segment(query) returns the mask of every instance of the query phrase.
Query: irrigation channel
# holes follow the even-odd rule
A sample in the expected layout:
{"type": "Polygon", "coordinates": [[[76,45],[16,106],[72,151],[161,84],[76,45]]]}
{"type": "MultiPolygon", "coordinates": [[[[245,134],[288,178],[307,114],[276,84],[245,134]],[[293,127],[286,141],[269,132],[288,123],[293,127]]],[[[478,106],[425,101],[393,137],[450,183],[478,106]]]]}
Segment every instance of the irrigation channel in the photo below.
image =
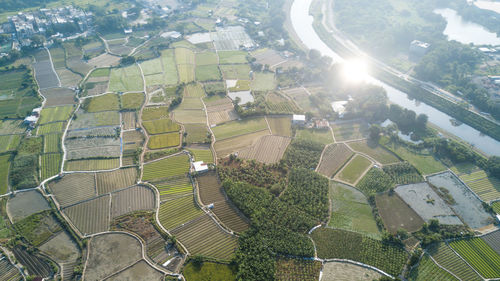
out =
{"type": "MultiPolygon", "coordinates": [[[[482,133],[466,124],[457,125],[451,122],[454,118],[422,102],[409,99],[407,94],[388,85],[372,77],[367,77],[366,81],[382,87],[386,90],[389,101],[393,103],[412,110],[419,114],[425,114],[429,117],[429,121],[435,125],[469,143],[489,156],[493,155],[500,156],[500,142],[482,133]]],[[[297,36],[307,48],[319,50],[322,55],[331,57],[335,63],[341,63],[345,59],[331,49],[319,36],[316,32],[313,26],[314,17],[309,14],[309,10],[313,0],[294,0],[290,12],[290,19],[294,30],[297,36]]]]}

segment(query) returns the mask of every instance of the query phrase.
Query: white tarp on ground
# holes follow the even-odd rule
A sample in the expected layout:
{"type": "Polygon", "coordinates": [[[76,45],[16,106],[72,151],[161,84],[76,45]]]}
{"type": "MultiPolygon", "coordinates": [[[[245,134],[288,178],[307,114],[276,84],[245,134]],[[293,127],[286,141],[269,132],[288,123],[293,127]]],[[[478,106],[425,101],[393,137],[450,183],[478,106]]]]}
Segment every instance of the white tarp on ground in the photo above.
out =
{"type": "Polygon", "coordinates": [[[212,40],[209,32],[206,33],[196,33],[185,37],[187,41],[188,41],[193,44],[198,44],[211,42],[212,40]]]}
{"type": "Polygon", "coordinates": [[[247,103],[248,102],[254,102],[254,99],[250,91],[241,91],[237,92],[229,92],[228,95],[232,100],[234,100],[239,97],[240,99],[239,105],[243,105],[247,103]]]}
{"type": "Polygon", "coordinates": [[[218,51],[225,50],[239,50],[240,46],[247,49],[252,48],[256,45],[246,32],[242,26],[228,26],[230,27],[218,28],[217,27],[216,32],[211,32],[211,37],[214,42],[215,47],[218,51]]]}

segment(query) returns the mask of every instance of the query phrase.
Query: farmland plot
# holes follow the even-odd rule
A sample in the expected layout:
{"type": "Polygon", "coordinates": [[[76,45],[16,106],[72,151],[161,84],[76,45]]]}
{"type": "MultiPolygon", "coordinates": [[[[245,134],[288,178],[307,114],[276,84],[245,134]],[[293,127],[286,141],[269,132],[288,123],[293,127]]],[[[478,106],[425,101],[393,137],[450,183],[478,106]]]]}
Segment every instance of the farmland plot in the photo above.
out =
{"type": "Polygon", "coordinates": [[[70,131],[68,131],[66,135],[66,139],[78,138],[99,137],[116,137],[117,133],[118,127],[96,127],[98,128],[86,129],[82,129],[70,131]]]}
{"type": "Polygon", "coordinates": [[[413,232],[419,230],[424,223],[424,220],[412,209],[396,194],[391,195],[385,194],[380,194],[375,196],[376,205],[379,211],[380,216],[382,219],[386,229],[392,233],[396,233],[400,228],[407,230],[409,232],[413,232]]]}
{"type": "Polygon", "coordinates": [[[348,183],[352,184],[356,184],[359,180],[363,173],[367,171],[371,167],[372,163],[371,161],[364,157],[359,155],[355,155],[340,171],[336,176],[339,179],[348,183]]]}
{"type": "Polygon", "coordinates": [[[198,66],[198,64],[195,68],[195,76],[197,81],[205,82],[206,81],[218,81],[222,79],[222,78],[218,65],[206,65],[198,66]]]}
{"type": "Polygon", "coordinates": [[[327,146],[324,151],[321,160],[317,169],[318,173],[319,173],[330,178],[351,158],[354,153],[343,143],[333,144],[327,146]]]}
{"type": "Polygon", "coordinates": [[[13,266],[10,262],[6,257],[2,256],[0,259],[0,275],[2,278],[2,280],[12,280],[14,281],[19,280],[23,280],[22,276],[20,272],[17,267],[13,266]]]}
{"type": "Polygon", "coordinates": [[[45,108],[41,111],[40,122],[41,125],[48,123],[59,121],[64,121],[68,120],[74,108],[73,106],[60,106],[56,107],[51,107],[45,108]]]}
{"type": "Polygon", "coordinates": [[[101,126],[116,126],[120,125],[120,117],[119,112],[114,111],[110,111],[94,113],[87,113],[82,110],[76,111],[76,119],[72,120],[70,125],[69,130],[84,129],[101,126]]]}
{"type": "Polygon", "coordinates": [[[114,218],[129,213],[137,211],[153,210],[155,207],[155,195],[153,191],[149,188],[144,186],[136,186],[118,191],[112,194],[111,207],[111,217],[114,218]]]}
{"type": "Polygon", "coordinates": [[[185,141],[189,144],[198,143],[203,143],[207,141],[208,139],[207,134],[208,136],[208,131],[206,125],[204,124],[186,124],[185,126],[184,124],[185,133],[187,134],[186,139],[185,141]]]}
{"type": "Polygon", "coordinates": [[[460,219],[455,214],[444,200],[440,198],[427,183],[420,183],[418,184],[413,184],[398,186],[395,190],[398,195],[427,222],[431,219],[437,219],[441,224],[456,225],[461,225],[462,223],[460,219]]]}
{"type": "Polygon", "coordinates": [[[82,235],[87,235],[107,231],[108,229],[110,219],[109,216],[110,195],[106,195],[87,201],[62,209],[63,212],[68,216],[71,221],[78,229],[82,235]]]}
{"type": "Polygon", "coordinates": [[[132,186],[136,184],[137,178],[137,168],[126,168],[124,169],[119,169],[114,171],[108,172],[104,172],[96,173],[97,192],[100,195],[112,192],[121,189],[132,186]]]}
{"type": "Polygon", "coordinates": [[[143,109],[142,116],[141,116],[143,121],[157,120],[158,119],[168,118],[168,108],[164,106],[162,107],[147,107],[143,109]]]}
{"type": "Polygon", "coordinates": [[[150,136],[148,144],[148,148],[151,149],[160,149],[164,148],[175,147],[180,145],[180,139],[181,135],[177,132],[173,132],[175,133],[171,133],[155,135],[150,136]]]}
{"type": "Polygon", "coordinates": [[[221,65],[219,66],[222,73],[224,79],[227,80],[249,80],[250,76],[249,74],[251,70],[250,66],[247,64],[233,64],[229,65],[221,65]]]}
{"type": "Polygon", "coordinates": [[[111,71],[108,89],[108,91],[113,92],[138,92],[143,91],[143,82],[141,74],[139,68],[135,64],[130,66],[122,68],[113,68],[111,71]]]}
{"type": "Polygon", "coordinates": [[[479,170],[469,173],[460,175],[460,179],[466,183],[481,199],[487,202],[498,199],[500,198],[500,180],[493,177],[489,177],[484,170],[479,170]]]}
{"type": "Polygon", "coordinates": [[[67,88],[49,88],[51,89],[47,89],[41,90],[41,94],[46,98],[46,102],[44,106],[47,107],[55,106],[68,105],[76,104],[75,97],[75,91],[72,90],[67,88]]]}
{"type": "Polygon", "coordinates": [[[133,130],[135,131],[129,131],[123,132],[123,154],[124,156],[128,155],[132,155],[136,153],[137,149],[141,147],[144,141],[144,135],[139,131],[133,130]]]}
{"type": "Polygon", "coordinates": [[[213,133],[218,141],[233,137],[252,133],[264,130],[268,131],[268,127],[266,122],[264,118],[253,118],[239,121],[235,121],[218,126],[212,128],[213,133]]]}
{"type": "Polygon", "coordinates": [[[16,194],[14,197],[10,197],[7,201],[6,207],[7,209],[7,213],[11,222],[15,223],[33,214],[46,210],[50,210],[50,207],[46,199],[36,190],[21,192],[16,194]]]}
{"type": "MultiPolygon", "coordinates": [[[[26,267],[28,274],[38,276],[44,278],[48,278],[53,274],[51,266],[43,259],[41,257],[31,254],[22,247],[17,245],[13,250],[14,255],[17,261],[24,265],[26,267]]],[[[23,278],[20,279],[23,280],[23,278]]]]}
{"type": "Polygon", "coordinates": [[[180,130],[180,126],[176,123],[169,119],[158,119],[160,120],[148,121],[144,121],[143,124],[144,127],[150,136],[151,135],[160,134],[165,133],[176,132],[180,130]]]}
{"type": "Polygon", "coordinates": [[[178,73],[175,61],[174,49],[169,49],[167,50],[162,51],[161,56],[162,63],[165,79],[165,84],[170,85],[174,85],[178,83],[178,73]]]}
{"type": "Polygon", "coordinates": [[[173,114],[173,118],[178,122],[183,124],[204,123],[206,122],[206,115],[204,111],[202,110],[182,110],[176,109],[173,114]]]}
{"type": "Polygon", "coordinates": [[[56,152],[54,153],[60,152],[61,146],[61,141],[62,135],[60,134],[50,134],[48,135],[44,135],[44,152],[47,153],[56,152]]]}
{"type": "Polygon", "coordinates": [[[472,268],[462,259],[456,254],[452,250],[449,246],[442,242],[440,242],[431,246],[427,251],[434,259],[438,264],[451,272],[463,280],[472,280],[470,281],[482,280],[472,268]]]}
{"type": "Polygon", "coordinates": [[[303,110],[296,105],[293,101],[279,93],[275,92],[270,92],[265,96],[266,106],[270,113],[280,114],[303,113],[303,110]]]}
{"type": "Polygon", "coordinates": [[[183,275],[187,281],[204,280],[207,278],[214,281],[236,281],[236,267],[226,264],[214,262],[205,262],[199,267],[195,266],[191,261],[182,270],[183,275]]]}
{"type": "Polygon", "coordinates": [[[108,159],[98,159],[80,160],[76,160],[66,161],[64,169],[66,171],[83,171],[104,170],[108,170],[118,168],[120,164],[119,158],[110,158],[108,159]]]}
{"type": "Polygon", "coordinates": [[[82,96],[93,96],[108,92],[107,91],[109,82],[106,78],[106,80],[102,82],[93,82],[87,81],[84,85],[84,91],[82,92],[82,96]]]}
{"type": "Polygon", "coordinates": [[[92,238],[89,243],[89,257],[84,272],[85,280],[99,280],[127,267],[142,259],[142,245],[136,238],[126,234],[118,233],[109,233],[96,236],[92,238]]]}
{"type": "Polygon", "coordinates": [[[0,153],[6,152],[8,151],[12,151],[16,150],[17,146],[19,145],[21,140],[21,136],[19,135],[2,135],[4,136],[0,136],[0,153]]]}
{"type": "Polygon", "coordinates": [[[191,149],[190,147],[189,151],[192,155],[194,157],[194,161],[202,161],[206,164],[209,164],[214,162],[213,155],[211,149],[191,149]]]}
{"type": "Polygon", "coordinates": [[[445,281],[454,281],[459,280],[446,271],[437,266],[426,253],[420,260],[418,266],[412,269],[410,273],[410,277],[409,280],[416,281],[438,280],[445,281]]]}
{"type": "Polygon", "coordinates": [[[204,213],[197,205],[194,200],[194,197],[190,195],[186,196],[164,202],[160,205],[158,217],[160,223],[168,230],[172,230],[204,214],[204,213]]]}
{"type": "Polygon", "coordinates": [[[19,221],[14,224],[13,227],[18,234],[23,236],[29,243],[36,247],[44,243],[54,235],[62,230],[61,226],[51,211],[46,211],[34,214],[19,221]]]}
{"type": "Polygon", "coordinates": [[[93,113],[103,111],[109,111],[118,110],[120,109],[120,105],[119,96],[115,94],[104,94],[106,95],[102,95],[90,98],[86,100],[85,101],[82,106],[88,111],[86,112],[93,113]]]}
{"type": "Polygon", "coordinates": [[[248,62],[246,58],[247,54],[246,52],[240,51],[220,51],[217,53],[219,57],[219,64],[239,64],[246,63],[248,62]]]}
{"type": "Polygon", "coordinates": [[[125,110],[136,110],[140,108],[144,102],[146,96],[142,93],[127,93],[129,94],[124,94],[120,96],[121,108],[125,110]]]}
{"type": "Polygon", "coordinates": [[[256,72],[252,81],[251,85],[251,89],[254,91],[269,91],[275,89],[276,85],[274,74],[274,73],[270,72],[264,73],[266,72],[256,72]]]}
{"type": "Polygon", "coordinates": [[[277,266],[276,270],[275,277],[277,281],[315,281],[319,280],[320,272],[322,266],[321,262],[312,260],[307,260],[287,258],[280,258],[277,262],[277,266]]]}
{"type": "Polygon", "coordinates": [[[121,115],[122,115],[123,125],[123,130],[132,130],[137,128],[137,124],[136,113],[134,112],[122,112],[121,115]]]}
{"type": "Polygon", "coordinates": [[[175,109],[178,110],[202,110],[203,108],[203,104],[200,98],[198,98],[184,97],[181,104],[175,109]]]}
{"type": "Polygon", "coordinates": [[[41,180],[43,180],[51,177],[56,175],[60,172],[61,168],[62,160],[62,154],[60,153],[52,153],[48,154],[44,154],[40,155],[41,180]]]}
{"type": "Polygon", "coordinates": [[[302,129],[298,128],[296,132],[296,136],[294,136],[298,139],[319,142],[325,145],[332,143],[333,141],[332,135],[330,130],[328,129],[302,129]]]}
{"type": "Polygon", "coordinates": [[[368,126],[366,123],[351,122],[347,123],[334,123],[330,124],[333,130],[336,141],[342,141],[353,140],[357,139],[366,138],[368,131],[368,126]]]}
{"type": "Polygon", "coordinates": [[[69,234],[65,231],[61,231],[56,235],[39,247],[42,252],[50,257],[59,263],[64,263],[76,261],[80,256],[80,250],[76,244],[72,239],[69,234]]]}
{"type": "Polygon", "coordinates": [[[393,182],[397,185],[400,184],[407,184],[416,183],[424,181],[423,177],[420,174],[412,165],[407,162],[400,163],[389,165],[385,165],[382,170],[391,177],[393,182]]]}
{"type": "Polygon", "coordinates": [[[291,117],[289,116],[277,116],[273,117],[269,116],[267,117],[266,117],[273,135],[289,137],[291,137],[291,117]]]}
{"type": "Polygon", "coordinates": [[[88,61],[88,64],[91,66],[101,68],[103,67],[116,66],[118,65],[121,58],[117,56],[106,53],[105,53],[95,57],[88,61]]]}
{"type": "Polygon", "coordinates": [[[106,279],[110,281],[133,280],[141,281],[156,280],[163,280],[165,274],[159,271],[150,265],[144,260],[140,260],[132,266],[123,271],[120,272],[106,279]]]}
{"type": "Polygon", "coordinates": [[[191,182],[189,178],[184,175],[180,175],[182,176],[177,176],[169,178],[165,180],[154,182],[155,187],[158,189],[160,196],[160,201],[162,202],[173,199],[193,194],[193,187],[191,182]]]}
{"type": "Polygon", "coordinates": [[[21,120],[0,120],[0,135],[21,134],[25,132],[26,130],[25,126],[23,126],[23,121],[21,120]]]}
{"type": "Polygon", "coordinates": [[[480,274],[487,279],[500,277],[500,255],[497,253],[490,247],[480,238],[468,238],[470,239],[456,240],[449,243],[450,247],[452,248],[473,267],[480,274]]]}
{"type": "Polygon", "coordinates": [[[408,162],[414,166],[422,175],[426,175],[435,173],[446,170],[446,168],[439,160],[435,159],[433,155],[427,152],[417,151],[411,151],[406,147],[402,145],[392,143],[384,146],[397,155],[402,159],[408,162]]]}
{"type": "Polygon", "coordinates": [[[208,117],[209,123],[211,126],[215,125],[220,124],[238,119],[238,115],[234,109],[230,109],[228,110],[214,111],[210,111],[207,113],[208,117]]]}
{"type": "Polygon", "coordinates": [[[66,158],[68,160],[75,160],[91,158],[108,157],[120,157],[120,146],[117,145],[113,146],[91,147],[85,147],[77,149],[68,150],[66,158]]]}
{"type": "Polygon", "coordinates": [[[10,166],[11,164],[10,159],[11,155],[10,154],[0,155],[0,193],[3,194],[7,193],[9,188],[9,179],[8,181],[10,166]]]}
{"type": "Polygon", "coordinates": [[[59,86],[59,79],[52,66],[49,55],[48,50],[43,49],[34,55],[36,61],[33,66],[34,68],[35,77],[37,81],[40,88],[41,89],[57,87],[59,86]]]}
{"type": "Polygon", "coordinates": [[[380,163],[384,165],[399,162],[399,159],[393,154],[377,144],[373,144],[365,140],[361,141],[353,142],[348,143],[348,146],[352,148],[355,151],[363,153],[371,157],[380,163]]]}
{"type": "Polygon", "coordinates": [[[188,173],[190,167],[189,158],[185,153],[180,155],[171,157],[165,159],[144,164],[143,176],[142,180],[146,181],[155,180],[181,175],[188,173]]]}
{"type": "Polygon", "coordinates": [[[73,174],[66,174],[60,179],[50,182],[48,186],[51,192],[55,197],[60,205],[63,207],[71,205],[81,201],[86,200],[92,198],[96,196],[96,192],[95,179],[94,173],[75,173],[73,174]]]}
{"type": "Polygon", "coordinates": [[[291,138],[287,137],[283,137],[270,135],[261,137],[254,146],[244,149],[239,152],[238,157],[245,159],[254,159],[259,162],[267,164],[276,163],[282,159],[285,152],[289,144],[290,144],[291,138]]]}
{"type": "Polygon", "coordinates": [[[65,122],[54,122],[56,123],[51,123],[39,126],[38,127],[37,135],[41,135],[53,133],[59,133],[63,131],[63,125],[65,125],[65,122]]]}
{"type": "Polygon", "coordinates": [[[382,276],[380,273],[374,270],[348,263],[340,262],[326,262],[323,267],[322,281],[348,280],[370,281],[375,280],[379,280],[382,276]]]}
{"type": "Polygon", "coordinates": [[[428,182],[433,185],[439,192],[444,194],[453,198],[451,208],[462,218],[464,222],[472,228],[481,228],[490,224],[493,222],[493,218],[483,208],[480,200],[476,198],[472,192],[450,172],[444,172],[446,173],[438,174],[433,176],[427,177],[428,182]]]}
{"type": "Polygon", "coordinates": [[[207,215],[203,214],[190,222],[172,230],[172,234],[175,235],[180,242],[185,245],[189,252],[194,255],[201,255],[227,261],[231,259],[237,246],[237,238],[225,232],[207,215]]]}
{"type": "Polygon", "coordinates": [[[489,233],[481,237],[494,251],[500,255],[500,230],[496,230],[496,231],[489,233]]]}
{"type": "Polygon", "coordinates": [[[245,148],[250,147],[256,144],[259,139],[263,136],[269,135],[269,130],[263,130],[252,133],[243,135],[222,140],[223,141],[217,141],[214,145],[215,150],[218,158],[222,158],[232,153],[237,152],[245,148]]]}

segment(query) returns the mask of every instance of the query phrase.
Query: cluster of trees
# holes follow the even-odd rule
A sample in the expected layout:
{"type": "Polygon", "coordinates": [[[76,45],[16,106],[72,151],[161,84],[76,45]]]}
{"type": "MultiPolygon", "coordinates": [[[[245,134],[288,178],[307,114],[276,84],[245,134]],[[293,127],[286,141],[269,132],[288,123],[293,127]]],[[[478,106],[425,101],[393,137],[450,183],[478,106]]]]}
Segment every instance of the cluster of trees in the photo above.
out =
{"type": "Polygon", "coordinates": [[[392,121],[398,125],[398,128],[404,131],[425,131],[427,125],[428,117],[426,114],[421,114],[417,115],[414,111],[407,109],[395,104],[391,104],[389,107],[388,118],[392,121]]]}
{"type": "Polygon", "coordinates": [[[47,4],[51,2],[55,2],[57,0],[32,0],[28,1],[20,0],[0,0],[0,12],[2,13],[12,11],[16,11],[16,12],[20,10],[35,7],[43,7],[47,4]]]}
{"type": "Polygon", "coordinates": [[[466,237],[472,237],[475,233],[469,229],[465,226],[461,225],[441,225],[438,220],[434,219],[430,219],[429,223],[424,223],[421,230],[415,233],[414,232],[414,236],[420,240],[423,247],[430,245],[434,243],[442,241],[445,239],[457,238],[466,237]]]}
{"type": "Polygon", "coordinates": [[[116,9],[109,11],[104,7],[93,5],[89,5],[88,9],[93,12],[95,20],[94,22],[97,30],[104,33],[108,32],[112,32],[121,31],[129,26],[128,25],[126,18],[122,17],[118,9],[116,9]]]}
{"type": "Polygon", "coordinates": [[[288,189],[282,197],[274,197],[268,190],[253,186],[245,182],[235,182],[228,179],[224,181],[223,186],[228,196],[241,211],[250,218],[251,228],[240,236],[235,260],[239,267],[237,280],[274,280],[276,257],[280,255],[304,256],[309,257],[314,256],[314,246],[306,234],[313,226],[327,218],[328,214],[328,181],[314,172],[304,169],[294,169],[290,173],[288,189]]]}
{"type": "Polygon", "coordinates": [[[345,110],[348,112],[345,117],[348,118],[364,118],[371,121],[382,121],[386,119],[388,115],[387,99],[387,95],[384,89],[378,86],[367,84],[362,84],[353,88],[345,89],[344,94],[350,93],[352,94],[353,100],[348,103],[345,110]]]}
{"type": "Polygon", "coordinates": [[[294,139],[287,149],[285,153],[284,160],[286,164],[290,167],[297,167],[309,169],[315,169],[318,164],[324,145],[320,143],[310,140],[294,139]]]}

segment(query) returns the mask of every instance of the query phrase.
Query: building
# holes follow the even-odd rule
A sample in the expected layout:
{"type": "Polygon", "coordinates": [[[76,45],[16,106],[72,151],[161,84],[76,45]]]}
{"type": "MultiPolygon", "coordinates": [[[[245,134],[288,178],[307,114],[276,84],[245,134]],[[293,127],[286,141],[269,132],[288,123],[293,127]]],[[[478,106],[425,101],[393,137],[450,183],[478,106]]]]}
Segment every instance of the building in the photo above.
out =
{"type": "Polygon", "coordinates": [[[411,54],[419,56],[423,56],[424,55],[428,52],[430,45],[429,43],[424,42],[417,40],[413,40],[410,45],[410,46],[409,50],[411,54]]]}
{"type": "Polygon", "coordinates": [[[329,128],[329,122],[325,119],[316,119],[318,120],[314,120],[314,127],[318,129],[325,129],[329,128]]]}
{"type": "Polygon", "coordinates": [[[32,115],[38,117],[39,117],[42,110],[42,108],[40,107],[38,108],[34,108],[32,111],[32,115]]]}
{"type": "Polygon", "coordinates": [[[339,118],[343,118],[346,111],[346,107],[345,107],[348,103],[348,101],[336,101],[331,103],[332,109],[334,112],[338,114],[339,118]]]}
{"type": "Polygon", "coordinates": [[[298,125],[302,126],[305,125],[306,121],[306,116],[304,115],[298,115],[294,114],[292,117],[292,124],[294,125],[298,125]]]}
{"type": "Polygon", "coordinates": [[[208,171],[209,169],[207,164],[206,164],[202,161],[192,162],[193,170],[198,173],[203,173],[208,171]]]}
{"type": "Polygon", "coordinates": [[[24,124],[25,124],[31,127],[34,127],[38,121],[39,117],[35,116],[31,115],[33,116],[29,116],[24,119],[24,124]]]}

